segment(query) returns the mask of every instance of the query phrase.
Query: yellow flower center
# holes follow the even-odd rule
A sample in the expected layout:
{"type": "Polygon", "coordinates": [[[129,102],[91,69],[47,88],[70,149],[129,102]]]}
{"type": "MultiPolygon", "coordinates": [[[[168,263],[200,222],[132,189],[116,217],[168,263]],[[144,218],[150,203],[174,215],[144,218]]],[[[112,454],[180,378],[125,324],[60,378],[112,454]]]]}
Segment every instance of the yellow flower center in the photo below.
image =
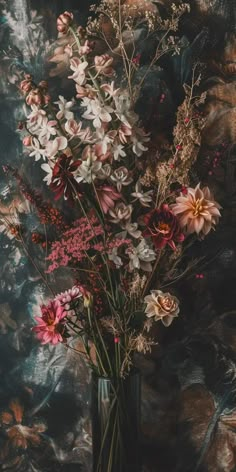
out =
{"type": "Polygon", "coordinates": [[[200,215],[203,210],[203,200],[201,199],[197,199],[195,202],[195,203],[193,207],[193,215],[196,217],[200,215]]]}
{"type": "Polygon", "coordinates": [[[161,222],[159,224],[158,222],[157,231],[158,231],[164,234],[168,234],[170,230],[170,226],[167,223],[161,222]]]}

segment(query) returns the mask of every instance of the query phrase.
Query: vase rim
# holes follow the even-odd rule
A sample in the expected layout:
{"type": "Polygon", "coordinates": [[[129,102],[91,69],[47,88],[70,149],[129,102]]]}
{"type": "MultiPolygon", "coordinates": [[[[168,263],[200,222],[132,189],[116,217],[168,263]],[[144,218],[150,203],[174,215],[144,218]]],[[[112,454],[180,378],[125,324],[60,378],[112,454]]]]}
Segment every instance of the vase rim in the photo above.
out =
{"type": "MultiPolygon", "coordinates": [[[[138,368],[134,367],[135,368],[132,368],[130,372],[124,377],[120,377],[120,375],[118,378],[124,380],[129,377],[135,376],[136,375],[140,375],[140,370],[138,368]]],[[[93,371],[92,376],[95,379],[106,381],[109,382],[114,379],[118,379],[116,378],[118,377],[107,377],[100,375],[99,375],[94,372],[93,371]]]]}

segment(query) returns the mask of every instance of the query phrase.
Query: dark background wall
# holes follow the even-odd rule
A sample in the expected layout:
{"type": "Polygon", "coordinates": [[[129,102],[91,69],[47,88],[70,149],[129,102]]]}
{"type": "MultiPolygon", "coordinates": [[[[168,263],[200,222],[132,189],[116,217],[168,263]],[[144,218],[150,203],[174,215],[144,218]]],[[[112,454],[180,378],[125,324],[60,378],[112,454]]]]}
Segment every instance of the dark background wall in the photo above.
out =
{"type": "MultiPolygon", "coordinates": [[[[205,257],[198,270],[204,275],[204,279],[197,279],[195,274],[178,286],[182,307],[181,318],[167,330],[159,328],[159,345],[148,360],[138,359],[144,376],[143,387],[144,461],[150,472],[233,472],[236,468],[236,424],[235,403],[236,319],[235,292],[236,288],[235,165],[236,110],[235,91],[236,56],[236,6],[234,0],[222,1],[192,0],[191,13],[181,21],[180,32],[189,46],[184,54],[177,58],[165,58],[162,63],[162,72],[154,73],[146,87],[146,94],[158,97],[164,88],[168,98],[162,108],[160,122],[153,121],[152,111],[145,104],[142,116],[159,129],[170,139],[177,107],[183,98],[183,82],[190,80],[193,62],[199,60],[204,64],[201,88],[209,94],[204,108],[207,118],[206,130],[203,135],[196,173],[202,181],[210,184],[225,209],[219,229],[204,242],[195,246],[189,258],[205,257]],[[217,167],[210,165],[217,156],[217,167]]],[[[21,245],[4,232],[0,225],[0,468],[14,472],[66,472],[91,471],[89,408],[89,374],[83,360],[61,346],[56,348],[39,346],[32,336],[31,328],[38,305],[45,295],[45,286],[21,245]],[[22,425],[21,433],[16,429],[10,441],[8,436],[9,426],[22,425]],[[24,444],[24,431],[28,433],[24,444]]],[[[67,97],[71,92],[63,76],[51,73],[52,65],[49,61],[58,45],[56,41],[56,17],[63,10],[72,10],[80,23],[85,22],[91,2],[74,0],[13,0],[0,2],[0,165],[10,164],[21,170],[34,186],[41,190],[38,165],[23,155],[16,123],[24,116],[24,104],[16,86],[23,71],[32,72],[37,80],[47,77],[53,94],[63,91],[67,97]]],[[[0,168],[0,213],[10,218],[10,207],[18,197],[18,189],[14,180],[6,176],[0,168]]],[[[23,223],[34,232],[39,228],[32,209],[23,223]]],[[[29,245],[33,262],[43,263],[35,247],[29,245]]],[[[70,285],[69,275],[66,282],[70,285]]]]}

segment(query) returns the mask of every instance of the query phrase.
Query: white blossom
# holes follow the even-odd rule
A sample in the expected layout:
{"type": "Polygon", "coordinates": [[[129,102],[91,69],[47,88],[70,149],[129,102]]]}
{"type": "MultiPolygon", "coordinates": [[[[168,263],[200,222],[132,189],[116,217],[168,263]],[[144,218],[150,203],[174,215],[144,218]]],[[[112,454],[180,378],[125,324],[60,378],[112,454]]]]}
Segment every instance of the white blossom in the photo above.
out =
{"type": "Polygon", "coordinates": [[[92,182],[96,177],[102,166],[102,162],[98,161],[95,155],[91,153],[87,158],[87,159],[83,161],[76,172],[75,178],[78,182],[82,182],[92,183],[92,182]]]}
{"type": "Polygon", "coordinates": [[[105,93],[105,94],[111,97],[114,97],[118,95],[120,91],[120,89],[115,89],[115,84],[113,80],[111,83],[112,84],[103,84],[102,83],[101,88],[105,93]]]}
{"type": "Polygon", "coordinates": [[[116,141],[112,146],[112,152],[114,159],[119,161],[121,157],[122,158],[126,156],[126,152],[124,150],[124,146],[118,142],[116,141]]]}
{"type": "Polygon", "coordinates": [[[133,152],[139,157],[146,151],[149,149],[143,144],[151,139],[149,137],[141,128],[135,127],[131,136],[132,148],[133,152]]]}
{"type": "Polygon", "coordinates": [[[129,94],[126,90],[120,94],[114,97],[115,109],[115,113],[121,122],[128,126],[133,126],[138,120],[138,115],[132,110],[131,109],[131,102],[129,94]]]}
{"type": "Polygon", "coordinates": [[[142,191],[142,187],[140,181],[138,181],[135,186],[135,193],[134,191],[131,195],[136,198],[135,199],[134,201],[139,200],[140,204],[144,207],[149,207],[151,202],[152,202],[152,196],[153,192],[152,190],[145,192],[142,191]]]}
{"type": "Polygon", "coordinates": [[[74,114],[71,111],[72,106],[73,108],[74,102],[72,99],[71,101],[67,101],[64,97],[60,95],[59,98],[59,100],[54,103],[57,104],[59,108],[59,111],[56,116],[58,120],[60,120],[64,118],[67,120],[69,120],[74,118],[74,114]]]}
{"type": "Polygon", "coordinates": [[[40,128],[42,124],[45,119],[46,115],[46,111],[40,108],[39,108],[35,105],[31,105],[31,109],[32,109],[31,113],[27,116],[27,125],[33,134],[40,128]]]}
{"type": "Polygon", "coordinates": [[[55,156],[58,152],[59,151],[66,149],[68,142],[66,138],[61,136],[56,138],[52,141],[50,141],[47,143],[46,150],[46,154],[49,159],[54,158],[55,156]]]}
{"type": "Polygon", "coordinates": [[[109,213],[112,219],[110,220],[114,223],[124,225],[121,227],[124,227],[130,220],[133,208],[132,209],[132,205],[126,205],[125,203],[121,202],[120,202],[116,204],[115,208],[111,209],[110,209],[109,213]]]}
{"type": "Polygon", "coordinates": [[[110,253],[108,255],[108,259],[113,262],[116,266],[118,268],[122,266],[123,264],[122,260],[118,255],[118,248],[116,247],[114,247],[110,253]]]}
{"type": "Polygon", "coordinates": [[[69,135],[73,137],[78,136],[81,130],[82,126],[82,122],[79,122],[79,123],[75,120],[73,119],[69,119],[65,124],[65,130],[69,135]]]}
{"type": "Polygon", "coordinates": [[[51,136],[55,136],[57,133],[57,131],[55,127],[57,123],[55,120],[50,120],[50,121],[46,118],[45,118],[42,123],[39,130],[38,136],[41,143],[41,144],[45,144],[50,138],[51,136]]]}
{"type": "Polygon", "coordinates": [[[116,133],[116,132],[117,131],[113,130],[106,132],[102,126],[101,128],[97,128],[95,133],[96,141],[96,147],[98,147],[99,153],[100,154],[106,154],[108,150],[109,146],[114,140],[116,133]]]}
{"type": "Polygon", "coordinates": [[[75,81],[76,83],[77,84],[81,86],[86,82],[86,70],[88,66],[88,63],[89,62],[80,60],[78,57],[75,57],[71,59],[70,63],[70,67],[73,72],[72,76],[67,77],[75,81]]]}
{"type": "Polygon", "coordinates": [[[142,240],[138,245],[137,247],[132,247],[132,249],[128,249],[127,251],[129,255],[130,262],[129,263],[129,267],[131,271],[136,270],[142,269],[142,270],[150,272],[152,271],[152,266],[151,262],[152,262],[156,259],[156,255],[153,249],[152,249],[147,245],[145,240],[142,240]]]}
{"type": "Polygon", "coordinates": [[[131,236],[136,239],[140,238],[141,234],[142,234],[140,230],[138,228],[138,224],[136,223],[127,222],[124,226],[124,228],[130,236],[131,236]]]}
{"type": "Polygon", "coordinates": [[[48,186],[51,184],[52,178],[53,170],[50,164],[49,163],[45,163],[41,165],[42,170],[47,173],[46,174],[46,175],[43,180],[48,186]]]}
{"type": "Polygon", "coordinates": [[[101,167],[101,168],[98,173],[97,176],[97,178],[101,180],[105,180],[110,177],[112,169],[110,164],[106,163],[101,167]]]}
{"type": "Polygon", "coordinates": [[[122,190],[122,186],[127,186],[132,182],[132,178],[127,168],[123,166],[115,170],[114,171],[110,177],[112,181],[116,184],[117,190],[120,192],[122,190]]]}
{"type": "Polygon", "coordinates": [[[29,156],[34,157],[36,162],[37,161],[41,159],[41,158],[45,159],[46,151],[44,148],[42,148],[40,143],[38,139],[37,138],[33,138],[32,140],[32,144],[29,148],[30,152],[29,156]]]}
{"type": "Polygon", "coordinates": [[[83,115],[84,118],[93,121],[93,126],[96,128],[101,128],[103,123],[107,123],[111,121],[112,119],[111,113],[113,113],[113,108],[107,105],[103,105],[98,99],[94,99],[92,100],[87,97],[85,97],[80,105],[87,108],[83,115]]]}

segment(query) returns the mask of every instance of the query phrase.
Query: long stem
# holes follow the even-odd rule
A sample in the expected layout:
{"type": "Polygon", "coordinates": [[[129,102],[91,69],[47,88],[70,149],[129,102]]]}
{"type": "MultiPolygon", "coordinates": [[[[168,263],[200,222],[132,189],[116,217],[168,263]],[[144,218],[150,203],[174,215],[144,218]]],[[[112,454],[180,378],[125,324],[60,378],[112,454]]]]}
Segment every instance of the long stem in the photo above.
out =
{"type": "Polygon", "coordinates": [[[152,280],[157,268],[159,262],[163,251],[159,250],[159,253],[156,260],[152,271],[150,276],[147,281],[145,285],[142,294],[142,296],[143,298],[149,288],[152,280]]]}
{"type": "Polygon", "coordinates": [[[107,359],[108,367],[110,371],[111,377],[113,373],[113,371],[110,360],[108,352],[105,344],[100,330],[99,327],[96,317],[95,318],[95,323],[98,335],[101,342],[101,344],[103,348],[106,359],[107,359]]]}
{"type": "Polygon", "coordinates": [[[107,377],[107,373],[105,368],[104,367],[101,357],[97,348],[96,341],[96,334],[95,334],[92,320],[91,315],[91,310],[89,306],[87,312],[88,312],[88,316],[89,324],[91,329],[92,335],[93,340],[96,353],[97,360],[100,366],[102,371],[102,375],[106,375],[104,376],[107,377]]]}
{"type": "MultiPolygon", "coordinates": [[[[88,70],[88,73],[91,80],[94,86],[98,93],[99,97],[103,103],[103,96],[98,82],[92,73],[88,70]]],[[[76,44],[78,48],[78,51],[81,46],[81,44],[79,38],[76,33],[72,27],[69,28],[69,29],[75,39],[76,44]]],[[[85,61],[85,57],[83,56],[81,56],[81,60],[84,62],[85,61]]]]}
{"type": "Polygon", "coordinates": [[[19,234],[20,238],[20,241],[26,253],[32,264],[36,270],[39,274],[42,280],[50,292],[52,293],[53,297],[55,297],[55,294],[53,290],[48,283],[46,278],[44,276],[42,272],[37,265],[29,252],[25,244],[22,236],[20,232],[19,234]]]}

